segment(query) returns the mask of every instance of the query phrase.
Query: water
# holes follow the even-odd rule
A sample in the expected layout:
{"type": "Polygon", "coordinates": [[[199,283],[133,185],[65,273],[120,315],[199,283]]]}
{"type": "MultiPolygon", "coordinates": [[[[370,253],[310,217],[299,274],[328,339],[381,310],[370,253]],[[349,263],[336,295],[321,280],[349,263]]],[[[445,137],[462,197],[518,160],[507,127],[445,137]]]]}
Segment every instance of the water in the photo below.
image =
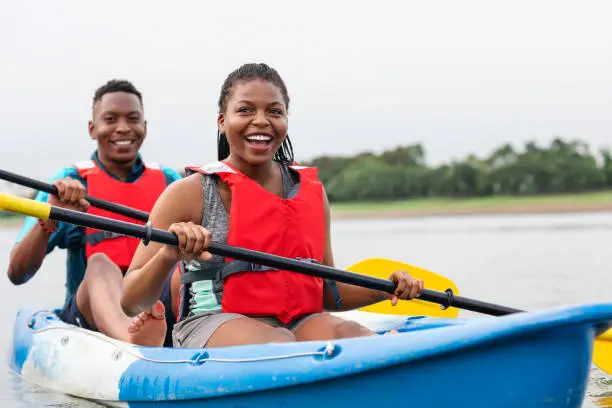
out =
{"type": "MultiPolygon", "coordinates": [[[[508,306],[530,310],[574,303],[610,301],[610,269],[612,265],[612,213],[595,214],[495,216],[409,219],[403,220],[343,220],[334,222],[332,238],[336,263],[339,267],[346,267],[364,258],[385,257],[420,266],[451,278],[465,296],[508,306]]],[[[14,288],[6,278],[0,279],[0,290],[2,294],[5,330],[0,331],[0,348],[9,351],[13,317],[20,306],[34,303],[49,307],[60,305],[64,295],[64,253],[58,251],[47,258],[39,274],[25,286],[14,288]]],[[[95,407],[99,405],[53,393],[30,385],[6,371],[0,371],[0,407],[95,407]]],[[[612,378],[593,366],[584,407],[612,406],[612,378]]],[[[0,229],[0,265],[6,265],[10,248],[17,233],[17,229],[0,229]]],[[[473,313],[461,312],[461,317],[470,317],[473,313]]]]}

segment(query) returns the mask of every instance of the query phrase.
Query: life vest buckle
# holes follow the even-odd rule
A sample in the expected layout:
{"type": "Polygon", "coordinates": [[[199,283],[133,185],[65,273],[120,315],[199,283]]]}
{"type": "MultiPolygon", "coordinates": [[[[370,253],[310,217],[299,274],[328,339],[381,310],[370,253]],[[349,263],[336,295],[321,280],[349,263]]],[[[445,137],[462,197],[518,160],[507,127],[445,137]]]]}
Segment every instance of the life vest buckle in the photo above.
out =
{"type": "Polygon", "coordinates": [[[317,260],[309,258],[296,257],[295,259],[297,260],[306,262],[316,264],[321,264],[317,260]]]}
{"type": "Polygon", "coordinates": [[[280,269],[276,268],[270,267],[254,263],[250,262],[252,263],[249,263],[250,271],[256,271],[258,272],[274,270],[272,271],[277,271],[280,269]]]}

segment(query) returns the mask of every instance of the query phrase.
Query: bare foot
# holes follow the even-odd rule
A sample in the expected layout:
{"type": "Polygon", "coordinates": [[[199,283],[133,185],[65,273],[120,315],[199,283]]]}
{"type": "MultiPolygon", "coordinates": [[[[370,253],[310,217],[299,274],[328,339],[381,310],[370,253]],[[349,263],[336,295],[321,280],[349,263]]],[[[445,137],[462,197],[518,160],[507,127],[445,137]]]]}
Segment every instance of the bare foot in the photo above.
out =
{"type": "Polygon", "coordinates": [[[167,329],[165,317],[165,307],[161,301],[157,301],[156,303],[149,311],[141,313],[133,319],[128,329],[128,342],[134,344],[144,346],[159,347],[163,346],[167,329]]]}
{"type": "Polygon", "coordinates": [[[394,330],[390,330],[384,333],[383,334],[383,335],[398,334],[400,333],[397,330],[393,329],[394,330]]]}

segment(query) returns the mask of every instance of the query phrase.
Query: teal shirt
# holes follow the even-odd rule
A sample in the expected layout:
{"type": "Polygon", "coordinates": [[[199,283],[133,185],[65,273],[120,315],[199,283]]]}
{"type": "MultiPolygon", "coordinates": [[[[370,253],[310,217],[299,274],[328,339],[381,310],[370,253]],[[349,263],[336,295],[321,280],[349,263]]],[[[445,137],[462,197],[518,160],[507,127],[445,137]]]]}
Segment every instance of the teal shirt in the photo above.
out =
{"type": "MultiPolygon", "coordinates": [[[[47,254],[51,252],[56,248],[67,249],[66,272],[66,301],[74,295],[84,277],[86,266],[85,248],[82,242],[84,235],[85,228],[62,222],[59,222],[57,231],[50,236],[47,248],[47,254]]],[[[86,182],[74,167],[65,167],[56,173],[49,181],[52,181],[68,177],[80,180],[87,187],[86,182]]],[[[140,155],[125,181],[131,183],[137,181],[144,172],[145,168],[140,155]]],[[[38,221],[36,218],[28,217],[25,220],[17,240],[18,244],[23,238],[38,221]]],[[[180,174],[173,169],[162,166],[162,170],[165,176],[167,185],[181,178],[180,174]]],[[[106,171],[98,159],[97,150],[91,155],[91,160],[95,161],[97,165],[113,178],[117,178],[106,171]]],[[[35,200],[43,202],[47,202],[49,194],[45,192],[40,192],[36,195],[35,200]]]]}

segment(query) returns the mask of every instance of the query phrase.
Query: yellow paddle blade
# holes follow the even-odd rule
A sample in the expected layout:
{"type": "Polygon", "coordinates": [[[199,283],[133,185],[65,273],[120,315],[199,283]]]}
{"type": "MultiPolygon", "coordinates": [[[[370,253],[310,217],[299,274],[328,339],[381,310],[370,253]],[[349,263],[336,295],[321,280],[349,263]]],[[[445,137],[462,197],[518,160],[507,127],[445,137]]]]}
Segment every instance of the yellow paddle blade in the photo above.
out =
{"type": "Polygon", "coordinates": [[[612,374],[612,328],[596,338],[594,345],[593,356],[593,362],[603,371],[609,374],[612,374]]]}
{"type": "Polygon", "coordinates": [[[0,210],[3,210],[30,216],[44,220],[47,220],[50,214],[51,208],[49,204],[25,198],[0,193],[0,210]]]}
{"type": "MultiPolygon", "coordinates": [[[[459,291],[456,285],[452,281],[447,278],[427,270],[414,266],[396,261],[382,258],[371,258],[359,262],[347,268],[348,271],[385,279],[388,279],[393,272],[399,270],[405,270],[412,276],[424,281],[425,288],[444,292],[450,288],[455,295],[459,295],[459,291]]],[[[456,318],[459,313],[459,309],[452,307],[444,310],[437,304],[416,299],[408,301],[400,301],[396,306],[392,306],[390,301],[387,300],[359,309],[360,311],[385,314],[418,316],[419,315],[447,318],[456,318]]]]}

